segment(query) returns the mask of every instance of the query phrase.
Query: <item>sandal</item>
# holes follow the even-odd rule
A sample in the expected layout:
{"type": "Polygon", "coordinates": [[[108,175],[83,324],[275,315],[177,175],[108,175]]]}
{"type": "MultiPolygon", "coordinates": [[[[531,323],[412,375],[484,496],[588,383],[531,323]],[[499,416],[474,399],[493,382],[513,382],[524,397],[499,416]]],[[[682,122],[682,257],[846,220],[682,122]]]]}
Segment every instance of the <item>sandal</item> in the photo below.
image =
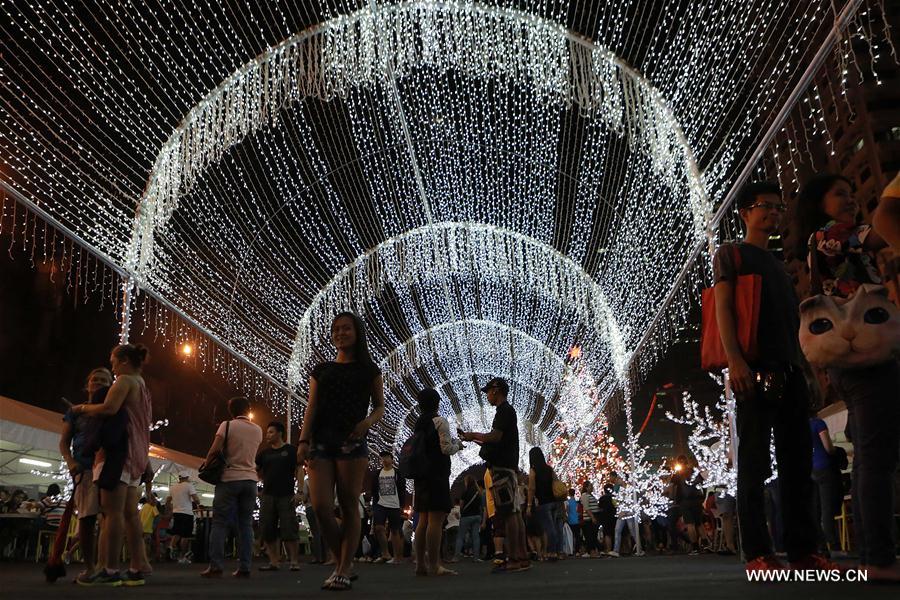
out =
{"type": "Polygon", "coordinates": [[[344,591],[352,589],[352,585],[349,578],[341,575],[335,575],[332,579],[330,584],[325,589],[332,591],[344,591]]]}
{"type": "Polygon", "coordinates": [[[454,576],[459,574],[458,572],[444,567],[440,565],[435,573],[429,573],[429,575],[436,576],[454,576]]]}
{"type": "Polygon", "coordinates": [[[337,575],[337,573],[332,573],[323,583],[321,587],[322,590],[327,590],[330,586],[333,581],[333,580],[337,575]]]}

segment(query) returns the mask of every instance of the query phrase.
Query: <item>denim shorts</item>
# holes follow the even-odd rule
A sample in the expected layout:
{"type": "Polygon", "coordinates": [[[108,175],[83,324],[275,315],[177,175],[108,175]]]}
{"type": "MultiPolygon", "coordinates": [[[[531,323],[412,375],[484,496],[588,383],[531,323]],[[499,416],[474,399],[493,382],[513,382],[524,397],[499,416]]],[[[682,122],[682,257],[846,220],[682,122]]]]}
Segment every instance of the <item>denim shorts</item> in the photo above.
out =
{"type": "Polygon", "coordinates": [[[313,442],[310,447],[309,458],[314,459],[337,460],[355,459],[368,457],[369,451],[366,438],[361,440],[348,440],[341,444],[330,444],[313,442]]]}

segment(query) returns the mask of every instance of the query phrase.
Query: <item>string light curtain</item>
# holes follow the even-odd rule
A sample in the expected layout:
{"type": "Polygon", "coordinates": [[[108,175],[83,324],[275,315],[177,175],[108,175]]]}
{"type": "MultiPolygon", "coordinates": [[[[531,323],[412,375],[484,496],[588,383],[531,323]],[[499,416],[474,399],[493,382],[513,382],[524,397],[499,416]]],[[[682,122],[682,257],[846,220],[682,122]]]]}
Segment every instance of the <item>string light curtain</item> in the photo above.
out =
{"type": "MultiPolygon", "coordinates": [[[[20,202],[75,239],[139,291],[131,306],[163,335],[172,335],[167,314],[175,314],[257,375],[250,387],[283,411],[294,392],[295,414],[301,414],[308,366],[329,355],[329,322],[338,309],[353,309],[366,319],[374,356],[387,376],[387,419],[376,435],[384,445],[395,444],[414,417],[414,392],[427,384],[440,390],[460,426],[485,429],[491,419],[478,388],[492,373],[510,377],[527,442],[554,439],[561,418],[577,416],[572,456],[579,454],[604,407],[651,365],[686,316],[686,302],[667,303],[677,283],[672,275],[691,264],[712,212],[733,184],[746,156],[842,8],[829,1],[790,3],[762,0],[590,3],[564,1],[243,3],[166,1],[77,3],[0,1],[0,47],[6,64],[0,71],[0,163],[5,187],[20,202]],[[566,355],[577,344],[593,388],[585,394],[565,387],[566,355]]],[[[215,354],[210,366],[232,374],[215,354]]],[[[702,277],[702,265],[690,273],[689,283],[702,277]]],[[[4,200],[4,214],[19,208],[4,200]]]]}

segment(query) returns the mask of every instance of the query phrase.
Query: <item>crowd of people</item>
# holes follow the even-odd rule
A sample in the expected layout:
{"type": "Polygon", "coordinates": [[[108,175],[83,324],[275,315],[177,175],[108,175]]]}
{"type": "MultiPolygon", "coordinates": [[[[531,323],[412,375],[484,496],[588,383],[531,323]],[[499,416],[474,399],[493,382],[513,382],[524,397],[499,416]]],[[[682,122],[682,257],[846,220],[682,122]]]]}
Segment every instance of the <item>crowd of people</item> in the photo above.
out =
{"type": "MultiPolygon", "coordinates": [[[[785,205],[778,185],[759,183],[746,186],[736,203],[746,231],[742,242],[722,245],[714,257],[716,316],[737,406],[737,499],[722,491],[704,495],[685,456],[669,483],[670,508],[652,520],[614,499],[622,481],[612,474],[596,492],[591,481],[580,482],[578,493],[560,480],[539,447],[529,449],[527,471],[520,471],[518,419],[507,380],[494,377],[481,389],[495,413],[489,432],[455,431],[439,412],[440,396],[433,388],[420,390],[413,435],[398,458],[389,451],[380,452],[381,470],[369,475],[368,432],[384,415],[383,378],[369,352],[362,320],[352,312],[336,315],[330,331],[337,356],[311,369],[307,407],[296,445],[287,444],[285,425],[273,421],[264,431],[249,418],[250,400],[237,396],[228,403],[231,418],[218,426],[203,467],[215,484],[207,568],[199,575],[213,579],[224,575],[226,537],[236,531],[238,565],[232,577],[249,578],[254,550],[254,512],[259,505],[258,533],[267,559],[260,571],[280,571],[283,544],[290,571],[299,569],[298,507],[302,506],[311,533],[313,561],[334,566],[321,589],[348,590],[357,576],[355,561],[395,564],[411,559],[419,576],[454,576],[448,565],[465,559],[490,561],[493,572],[512,573],[530,570],[534,561],[679,551],[695,554],[712,550],[711,532],[721,531],[720,553],[736,554],[734,519],[740,524],[740,549],[749,572],[784,568],[774,551],[782,545],[791,568],[842,569],[826,554],[836,546],[833,515],[839,502],[840,454],[821,419],[809,418],[810,390],[799,339],[799,298],[782,262],[768,248],[769,238],[781,229],[785,205]],[[735,292],[740,277],[753,274],[761,281],[758,351],[750,356],[738,341],[735,292]],[[460,492],[450,493],[450,461],[467,444],[478,444],[484,468],[466,473],[460,492]],[[778,463],[777,491],[767,483],[771,431],[778,463]],[[412,500],[407,499],[407,480],[412,480],[412,500]]],[[[151,489],[153,474],[148,457],[151,399],[141,371],[148,354],[143,345],[117,345],[109,356],[112,369],[96,368],[87,380],[88,401],[70,408],[59,448],[74,478],[79,542],[86,569],[76,580],[86,586],[142,585],[151,571],[146,542],[162,518],[168,523],[168,558],[190,564],[197,493],[185,472],[162,505],[151,489]],[[123,537],[128,546],[128,567],[119,571],[123,537]]],[[[896,361],[862,368],[830,368],[827,376],[847,404],[854,451],[852,474],[853,512],[860,562],[874,578],[897,580],[890,483],[898,461],[900,374],[896,361]]],[[[897,224],[887,219],[884,239],[859,221],[850,182],[841,176],[821,176],[808,183],[800,196],[795,225],[805,241],[796,252],[809,258],[813,293],[847,297],[866,284],[882,284],[874,252],[897,239],[897,224]]],[[[4,508],[16,510],[26,501],[18,491],[4,500],[4,508]]],[[[51,498],[40,510],[57,515],[62,503],[51,498]]]]}

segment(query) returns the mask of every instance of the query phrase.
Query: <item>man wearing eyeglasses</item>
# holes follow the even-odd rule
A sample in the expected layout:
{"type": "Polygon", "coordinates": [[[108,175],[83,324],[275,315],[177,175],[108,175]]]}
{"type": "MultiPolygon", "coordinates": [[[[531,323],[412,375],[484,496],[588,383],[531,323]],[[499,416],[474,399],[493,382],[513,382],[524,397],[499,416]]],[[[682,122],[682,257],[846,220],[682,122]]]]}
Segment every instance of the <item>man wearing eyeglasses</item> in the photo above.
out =
{"type": "Polygon", "coordinates": [[[807,419],[808,389],[803,373],[799,337],[799,302],[791,279],[784,265],[768,249],[769,239],[779,231],[785,207],[778,184],[761,182],[748,185],[740,192],[736,205],[746,232],[743,242],[722,245],[714,257],[716,317],[723,347],[727,356],[729,375],[736,399],[738,446],[738,513],[746,571],[775,571],[785,568],[774,555],[765,516],[764,481],[769,475],[769,436],[774,435],[784,529],[783,538],[791,568],[831,570],[840,567],[815,553],[817,544],[817,528],[809,509],[812,500],[811,473],[812,451],[807,419]],[[758,275],[761,279],[756,356],[745,356],[738,341],[735,290],[740,275],[758,275]]]}
{"type": "Polygon", "coordinates": [[[509,385],[503,378],[494,378],[481,390],[487,394],[488,403],[497,408],[491,431],[487,433],[458,432],[459,438],[464,441],[473,441],[482,445],[480,455],[489,466],[492,484],[487,493],[493,495],[496,517],[502,522],[508,551],[506,563],[495,566],[496,572],[518,572],[530,569],[525,547],[524,524],[519,514],[518,483],[519,441],[518,422],[515,409],[508,402],[509,385]]]}

